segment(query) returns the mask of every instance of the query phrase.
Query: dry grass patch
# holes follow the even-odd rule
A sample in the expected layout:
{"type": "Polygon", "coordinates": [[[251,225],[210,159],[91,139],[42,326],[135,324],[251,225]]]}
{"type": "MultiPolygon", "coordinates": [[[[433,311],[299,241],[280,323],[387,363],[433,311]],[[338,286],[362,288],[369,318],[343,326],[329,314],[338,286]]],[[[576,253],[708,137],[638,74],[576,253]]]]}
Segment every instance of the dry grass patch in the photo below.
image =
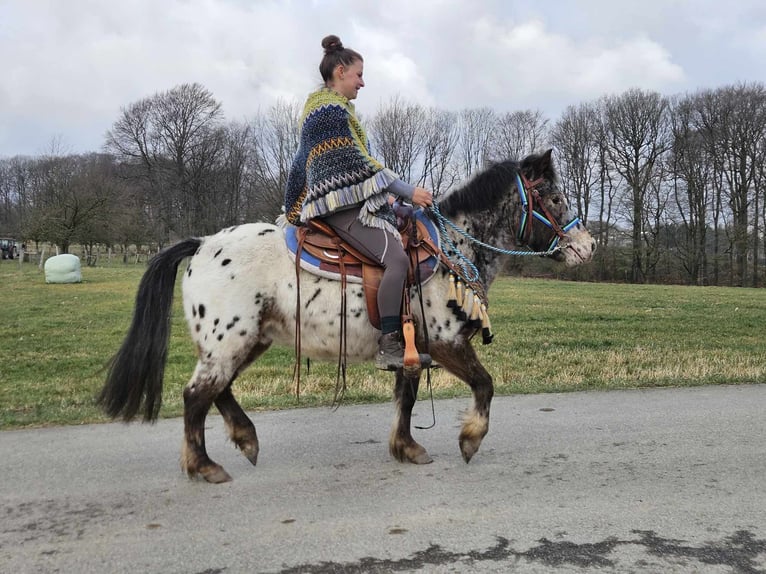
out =
{"type": "MultiPolygon", "coordinates": [[[[493,345],[483,346],[478,339],[475,345],[500,394],[655,386],[766,382],[766,351],[762,340],[766,321],[766,289],[712,288],[594,284],[539,280],[501,279],[492,287],[490,311],[496,336],[493,345]]],[[[130,323],[136,289],[144,268],[133,265],[83,269],[84,282],[76,285],[45,285],[43,275],[35,266],[14,264],[0,264],[0,280],[8,294],[0,313],[0,428],[105,420],[93,400],[103,384],[103,366],[117,349],[130,323]]],[[[302,370],[300,401],[295,396],[292,349],[271,349],[236,380],[235,393],[247,410],[332,404],[336,389],[335,363],[311,363],[310,371],[302,370]]],[[[178,416],[182,411],[182,390],[193,370],[195,353],[176,297],[161,416],[178,416]]],[[[349,365],[345,403],[391,400],[394,377],[368,365],[349,365]]],[[[435,397],[469,396],[468,386],[447,373],[436,369],[431,375],[435,397]]],[[[420,397],[425,399],[428,391],[423,377],[420,397]]]]}

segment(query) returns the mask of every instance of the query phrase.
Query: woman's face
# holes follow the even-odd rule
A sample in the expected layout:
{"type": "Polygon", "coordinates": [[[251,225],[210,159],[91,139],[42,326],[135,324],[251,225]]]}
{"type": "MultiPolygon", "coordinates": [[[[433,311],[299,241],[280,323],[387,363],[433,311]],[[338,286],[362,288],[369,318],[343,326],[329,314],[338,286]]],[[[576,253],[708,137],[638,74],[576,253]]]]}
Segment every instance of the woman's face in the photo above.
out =
{"type": "Polygon", "coordinates": [[[333,74],[333,81],[332,88],[351,101],[357,97],[359,89],[365,85],[363,78],[363,60],[356,60],[350,66],[338,65],[333,74]]]}

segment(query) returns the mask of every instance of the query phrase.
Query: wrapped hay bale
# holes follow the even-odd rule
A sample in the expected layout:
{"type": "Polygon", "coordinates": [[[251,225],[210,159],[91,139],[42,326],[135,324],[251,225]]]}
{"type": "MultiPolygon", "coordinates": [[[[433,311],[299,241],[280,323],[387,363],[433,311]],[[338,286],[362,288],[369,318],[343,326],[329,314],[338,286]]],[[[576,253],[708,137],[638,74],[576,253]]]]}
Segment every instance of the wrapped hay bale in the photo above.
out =
{"type": "Polygon", "coordinates": [[[78,283],[82,281],[80,260],[77,256],[70,254],[55,255],[46,260],[44,266],[46,283],[78,283]]]}

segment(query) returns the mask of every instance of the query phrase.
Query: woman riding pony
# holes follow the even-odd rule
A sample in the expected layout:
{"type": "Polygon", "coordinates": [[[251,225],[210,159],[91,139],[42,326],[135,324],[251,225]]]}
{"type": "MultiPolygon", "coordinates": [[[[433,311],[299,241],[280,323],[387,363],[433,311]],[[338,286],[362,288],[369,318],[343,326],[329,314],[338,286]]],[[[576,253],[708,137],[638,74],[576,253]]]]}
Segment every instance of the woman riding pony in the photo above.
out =
{"type": "MultiPolygon", "coordinates": [[[[396,227],[396,219],[390,204],[391,195],[423,207],[432,205],[432,193],[426,189],[408,184],[370,155],[368,141],[351,101],[357,97],[359,89],[364,86],[362,57],[358,52],[344,47],[337,36],[331,35],[323,39],[324,56],[319,67],[325,86],[309,95],[302,112],[300,143],[288,177],[285,196],[285,209],[287,220],[294,225],[301,225],[313,218],[321,218],[344,240],[367,256],[381,263],[384,269],[377,300],[381,323],[381,335],[375,363],[378,369],[395,370],[403,366],[401,309],[404,286],[409,268],[409,262],[396,227]]],[[[421,361],[430,363],[430,357],[420,354],[421,361]]]]}

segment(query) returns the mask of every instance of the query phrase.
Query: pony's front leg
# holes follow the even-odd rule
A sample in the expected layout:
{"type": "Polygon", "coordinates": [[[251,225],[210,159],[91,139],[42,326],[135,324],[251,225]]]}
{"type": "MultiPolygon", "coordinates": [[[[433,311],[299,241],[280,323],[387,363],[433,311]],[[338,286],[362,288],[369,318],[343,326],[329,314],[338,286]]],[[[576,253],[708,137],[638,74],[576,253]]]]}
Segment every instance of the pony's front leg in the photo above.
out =
{"type": "Polygon", "coordinates": [[[420,376],[420,372],[411,376],[406,376],[401,368],[396,371],[396,381],[394,399],[396,410],[396,414],[390,437],[389,448],[391,455],[400,462],[411,462],[417,464],[426,464],[431,463],[432,459],[424,448],[414,440],[411,434],[411,420],[412,410],[417,397],[420,376]]]}
{"type": "Polygon", "coordinates": [[[231,476],[219,465],[209,458],[205,445],[205,422],[207,414],[215,398],[221,391],[220,386],[216,384],[216,378],[208,372],[198,363],[195,373],[183,391],[184,405],[184,439],[181,456],[181,467],[191,478],[200,475],[207,481],[213,483],[219,483],[231,481],[231,476]]]}
{"type": "Polygon", "coordinates": [[[448,342],[444,341],[432,342],[430,350],[433,360],[439,363],[447,370],[465,382],[471,387],[474,398],[474,405],[465,414],[459,437],[459,445],[464,460],[468,463],[478,450],[489,429],[489,420],[490,406],[494,391],[492,378],[480,362],[476,353],[469,341],[461,337],[457,341],[448,342]]]}

